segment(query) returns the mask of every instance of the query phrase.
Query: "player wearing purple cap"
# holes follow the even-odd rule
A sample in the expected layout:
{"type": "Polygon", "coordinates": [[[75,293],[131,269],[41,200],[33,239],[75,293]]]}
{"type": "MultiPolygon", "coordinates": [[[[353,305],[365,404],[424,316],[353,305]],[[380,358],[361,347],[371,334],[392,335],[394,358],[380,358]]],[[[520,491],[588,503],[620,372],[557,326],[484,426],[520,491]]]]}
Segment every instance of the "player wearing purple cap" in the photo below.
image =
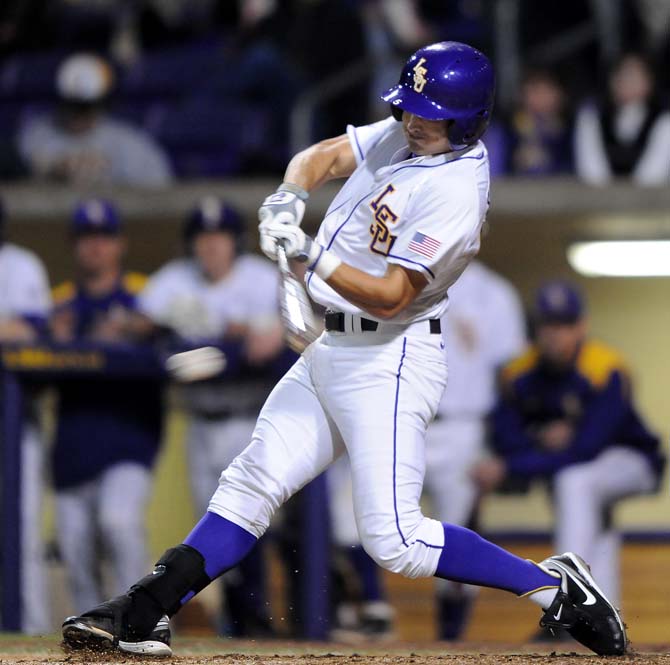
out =
{"type": "Polygon", "coordinates": [[[499,457],[480,463],[474,473],[484,491],[492,489],[506,477],[546,479],[551,487],[555,512],[555,546],[560,550],[575,550],[587,557],[603,591],[616,603],[620,600],[618,560],[619,537],[610,520],[613,504],[627,496],[652,492],[657,488],[664,463],[659,447],[659,440],[646,429],[633,404],[630,373],[618,352],[602,343],[588,338],[584,302],[578,290],[568,282],[551,281],[538,290],[535,305],[535,345],[503,369],[502,396],[492,415],[494,449],[499,457]]]}
{"type": "MultiPolygon", "coordinates": [[[[153,379],[109,379],[73,378],[59,384],[56,434],[52,455],[52,475],[55,488],[58,544],[66,566],[75,608],[84,608],[98,601],[102,595],[97,547],[101,543],[111,564],[114,589],[122,590],[145,568],[147,557],[144,517],[151,486],[152,468],[160,444],[162,417],[161,384],[153,379]]],[[[127,344],[135,341],[129,325],[136,306],[137,294],[146,281],[143,275],[123,270],[122,262],[126,247],[119,215],[112,203],[100,199],[89,199],[79,204],[73,214],[71,232],[77,275],[75,280],[63,283],[54,290],[54,311],[49,322],[54,340],[62,342],[94,341],[104,344],[127,344]]]]}
{"type": "Polygon", "coordinates": [[[411,578],[435,576],[525,594],[544,609],[543,622],[566,626],[574,637],[598,653],[623,653],[626,646],[625,628],[617,611],[598,589],[585,564],[574,554],[550,557],[538,565],[514,556],[469,530],[423,516],[419,503],[425,468],[425,434],[445,388],[447,371],[440,320],[448,308],[447,292],[477,252],[488,206],[489,174],[487,150],[480,140],[492,113],[494,73],[487,56],[463,43],[445,42],[421,48],[405,63],[399,84],[383,96],[392,106],[393,117],[365,127],[348,127],[347,134],[320,142],[292,157],[279,190],[265,200],[259,212],[262,251],[276,261],[280,244],[287,257],[307,265],[307,284],[313,298],[326,307],[325,330],[274,388],[260,413],[249,445],[222,474],[207,513],[182,544],[164,553],[155,570],[124,595],[65,621],[62,635],[69,646],[98,646],[168,656],[167,634],[154,628],[163,615],[172,615],[206,584],[242,559],[264,532],[277,508],[346,451],[351,464],[356,521],[363,547],[380,566],[411,578]],[[310,191],[333,178],[347,178],[330,206],[314,240],[299,227],[310,191]]]}

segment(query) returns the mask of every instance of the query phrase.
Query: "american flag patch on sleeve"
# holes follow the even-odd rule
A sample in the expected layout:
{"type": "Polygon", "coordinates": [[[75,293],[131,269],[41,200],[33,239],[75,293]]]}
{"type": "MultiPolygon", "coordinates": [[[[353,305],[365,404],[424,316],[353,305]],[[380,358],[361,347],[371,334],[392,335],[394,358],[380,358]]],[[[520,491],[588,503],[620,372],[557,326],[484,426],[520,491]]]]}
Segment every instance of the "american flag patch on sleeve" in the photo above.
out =
{"type": "Polygon", "coordinates": [[[434,257],[441,245],[441,242],[423,233],[417,231],[408,245],[409,250],[426,257],[430,259],[434,258],[434,257]]]}

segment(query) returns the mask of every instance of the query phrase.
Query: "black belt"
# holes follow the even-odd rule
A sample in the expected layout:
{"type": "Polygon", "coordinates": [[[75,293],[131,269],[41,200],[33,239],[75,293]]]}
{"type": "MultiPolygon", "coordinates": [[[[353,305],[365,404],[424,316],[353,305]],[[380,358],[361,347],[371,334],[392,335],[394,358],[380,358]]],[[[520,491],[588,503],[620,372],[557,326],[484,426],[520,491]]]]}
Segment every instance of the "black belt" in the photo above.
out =
{"type": "MultiPolygon", "coordinates": [[[[345,332],[345,312],[326,311],[325,316],[325,331],[345,332]]],[[[364,332],[376,332],[379,326],[378,322],[366,318],[360,317],[361,330],[364,332]]],[[[441,323],[439,319],[431,319],[429,322],[430,334],[441,334],[441,323]]]]}

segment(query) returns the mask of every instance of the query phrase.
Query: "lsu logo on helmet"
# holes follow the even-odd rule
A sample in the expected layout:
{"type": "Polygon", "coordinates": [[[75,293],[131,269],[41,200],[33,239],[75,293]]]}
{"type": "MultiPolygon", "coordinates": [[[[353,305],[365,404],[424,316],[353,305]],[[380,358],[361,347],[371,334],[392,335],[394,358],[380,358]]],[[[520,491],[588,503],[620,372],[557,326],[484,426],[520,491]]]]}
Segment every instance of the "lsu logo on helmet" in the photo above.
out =
{"type": "Polygon", "coordinates": [[[413,80],[414,84],[413,89],[417,92],[422,92],[423,89],[427,82],[425,75],[428,70],[423,65],[426,61],[426,59],[422,57],[413,68],[414,74],[413,80]]]}

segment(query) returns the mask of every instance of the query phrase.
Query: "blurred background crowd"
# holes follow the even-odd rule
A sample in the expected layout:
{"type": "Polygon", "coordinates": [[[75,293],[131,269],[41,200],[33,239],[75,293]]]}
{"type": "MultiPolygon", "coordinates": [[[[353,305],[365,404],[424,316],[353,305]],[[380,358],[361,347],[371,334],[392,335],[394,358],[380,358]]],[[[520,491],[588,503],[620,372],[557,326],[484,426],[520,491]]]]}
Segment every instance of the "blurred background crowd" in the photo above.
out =
{"type": "MultiPolygon", "coordinates": [[[[256,414],[277,377],[297,358],[285,345],[278,311],[276,269],[256,253],[254,210],[263,198],[249,196],[252,181],[273,190],[290,156],[304,146],[389,115],[377,93],[395,83],[406,56],[425,43],[447,39],[468,42],[491,55],[499,76],[494,120],[485,136],[494,178],[544,183],[558,175],[591,187],[627,183],[642,209],[647,193],[670,185],[670,4],[664,0],[595,0],[552,2],[508,0],[4,0],[0,5],[0,182],[8,204],[0,214],[0,342],[7,353],[38,344],[50,349],[103,352],[100,371],[23,379],[21,508],[22,608],[18,622],[3,604],[3,625],[38,634],[52,630],[66,608],[80,612],[143,576],[155,546],[147,541],[146,511],[158,484],[196,509],[184,520],[164,512],[148,529],[188,524],[205,509],[220,472],[248,442],[256,414]],[[224,349],[229,365],[217,379],[176,386],[161,368],[166,352],[212,343],[224,349]],[[180,205],[167,219],[152,209],[157,191],[180,205]],[[65,587],[56,591],[48,578],[54,565],[66,570],[65,587]],[[233,201],[219,196],[222,183],[243,183],[233,201]],[[183,460],[167,453],[178,439],[185,452],[183,460]],[[156,482],[157,464],[168,468],[156,482]]],[[[492,527],[486,517],[487,495],[504,508],[506,497],[529,496],[537,484],[551,505],[547,534],[558,548],[583,552],[612,597],[621,600],[621,533],[614,510],[625,497],[655,495],[663,485],[665,423],[647,422],[645,400],[638,406],[633,378],[657,358],[650,345],[610,314],[646,304],[658,291],[589,287],[566,266],[562,242],[577,227],[556,223],[544,239],[549,220],[511,228],[516,208],[508,203],[498,221],[508,240],[493,228],[491,242],[454,288],[444,327],[450,361],[449,387],[427,441],[426,501],[435,517],[461,525],[492,527]],[[644,357],[639,366],[624,361],[634,343],[644,357]],[[614,345],[592,338],[587,323],[593,305],[596,333],[614,345]]],[[[305,554],[305,505],[298,499],[283,510],[269,536],[274,554],[270,567],[262,543],[244,565],[227,575],[209,616],[191,618],[194,625],[234,637],[306,636],[301,613],[307,605],[299,580],[305,554]],[[286,624],[271,618],[277,566],[284,567],[286,624]]],[[[380,640],[408,633],[397,621],[393,590],[362,549],[355,528],[346,460],[336,464],[324,482],[320,517],[331,532],[329,637],[347,641],[380,640]]],[[[464,637],[475,596],[472,589],[445,583],[436,588],[431,636],[452,640],[464,637]]],[[[306,226],[314,229],[323,204],[309,203],[306,226]]],[[[667,210],[649,224],[668,235],[667,210]]],[[[516,526],[515,507],[503,519],[516,526]]]]}
{"type": "Polygon", "coordinates": [[[606,183],[612,176],[628,175],[644,186],[669,182],[670,114],[668,110],[670,39],[670,7],[662,0],[601,0],[540,4],[526,0],[239,0],[120,0],[6,0],[0,9],[0,178],[52,178],[69,182],[98,181],[164,186],[176,179],[218,176],[280,174],[289,154],[308,142],[342,133],[347,123],[362,125],[387,115],[377,93],[396,82],[398,69],[409,53],[425,43],[447,39],[465,41],[492,55],[498,70],[498,101],[493,126],[486,138],[495,174],[528,176],[574,174],[590,183],[606,183]],[[119,157],[125,151],[133,156],[132,163],[119,157]]]}

